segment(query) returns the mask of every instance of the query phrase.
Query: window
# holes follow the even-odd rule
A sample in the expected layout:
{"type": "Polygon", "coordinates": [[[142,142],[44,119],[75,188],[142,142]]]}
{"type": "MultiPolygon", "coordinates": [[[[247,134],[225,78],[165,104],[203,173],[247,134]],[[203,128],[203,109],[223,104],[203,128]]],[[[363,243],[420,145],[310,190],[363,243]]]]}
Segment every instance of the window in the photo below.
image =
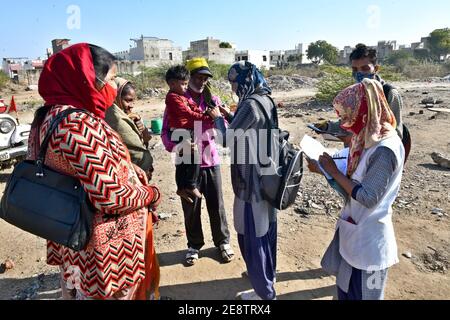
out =
{"type": "Polygon", "coordinates": [[[264,55],[263,57],[263,61],[266,62],[267,62],[267,56],[264,55]]]}
{"type": "Polygon", "coordinates": [[[171,60],[172,62],[173,58],[173,53],[169,53],[169,60],[171,60]]]}
{"type": "Polygon", "coordinates": [[[243,56],[242,59],[244,61],[248,61],[248,56],[243,56]]]}

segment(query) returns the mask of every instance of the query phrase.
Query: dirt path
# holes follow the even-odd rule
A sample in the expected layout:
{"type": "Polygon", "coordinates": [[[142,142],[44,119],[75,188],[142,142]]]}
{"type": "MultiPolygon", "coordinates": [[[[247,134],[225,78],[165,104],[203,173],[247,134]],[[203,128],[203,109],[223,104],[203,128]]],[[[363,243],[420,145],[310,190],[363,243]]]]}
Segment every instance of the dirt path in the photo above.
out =
{"type": "MultiPolygon", "coordinates": [[[[432,164],[430,154],[435,151],[450,154],[450,117],[441,115],[436,119],[428,120],[434,113],[425,111],[423,115],[418,114],[421,109],[419,105],[425,91],[444,100],[444,105],[450,106],[450,86],[428,87],[408,84],[407,88],[401,86],[406,101],[405,121],[411,129],[414,142],[413,153],[407,165],[400,196],[394,208],[394,219],[399,247],[400,263],[390,271],[387,292],[387,299],[450,299],[450,277],[448,273],[450,246],[450,220],[448,216],[439,217],[431,212],[437,208],[450,215],[450,171],[438,168],[432,164]],[[407,252],[412,254],[411,260],[401,255],[407,252]],[[416,112],[412,117],[409,112],[416,112]]],[[[164,199],[159,212],[167,217],[156,231],[155,238],[161,266],[161,294],[177,299],[219,299],[232,300],[238,291],[249,289],[251,284],[241,274],[246,269],[239,253],[232,217],[232,195],[229,167],[225,164],[222,169],[225,202],[232,236],[232,244],[238,254],[236,261],[225,265],[220,263],[219,253],[213,247],[207,214],[204,207],[203,226],[207,245],[201,253],[201,259],[195,267],[187,268],[182,265],[186,247],[183,219],[180,201],[175,197],[174,171],[169,156],[163,149],[160,138],[155,137],[152,143],[156,166],[155,182],[164,192],[164,199]]],[[[334,233],[335,219],[339,212],[339,203],[338,199],[320,178],[305,171],[301,198],[293,208],[279,214],[278,272],[276,288],[280,300],[289,299],[301,300],[318,299],[333,299],[335,295],[334,278],[324,274],[320,267],[320,260],[334,233]]],[[[59,295],[57,269],[45,265],[45,242],[10,226],[0,220],[0,263],[9,258],[15,262],[15,268],[0,275],[0,299],[58,299],[59,295]]],[[[293,141],[298,143],[303,135],[309,132],[304,125],[322,118],[336,117],[331,111],[309,109],[303,104],[312,93],[308,90],[274,94],[277,100],[290,103],[287,109],[280,111],[282,127],[291,131],[293,141]]],[[[162,116],[164,105],[162,101],[152,100],[141,103],[138,109],[146,119],[162,116]]],[[[2,172],[0,176],[0,190],[3,190],[9,172],[2,172]]],[[[32,112],[27,112],[22,119],[32,120],[32,112]]]]}

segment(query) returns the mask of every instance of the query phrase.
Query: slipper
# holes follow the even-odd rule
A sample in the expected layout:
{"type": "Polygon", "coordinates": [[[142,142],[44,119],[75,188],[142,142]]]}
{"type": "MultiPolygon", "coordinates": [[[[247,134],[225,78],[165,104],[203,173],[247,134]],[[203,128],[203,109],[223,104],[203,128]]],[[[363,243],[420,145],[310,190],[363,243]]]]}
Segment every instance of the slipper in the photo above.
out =
{"type": "Polygon", "coordinates": [[[220,249],[222,257],[224,263],[228,263],[234,260],[234,256],[235,256],[234,252],[231,247],[230,244],[224,244],[220,246],[220,249]]]}
{"type": "Polygon", "coordinates": [[[186,257],[186,264],[190,266],[193,266],[198,261],[199,257],[199,250],[193,249],[194,248],[189,248],[186,257]]]}

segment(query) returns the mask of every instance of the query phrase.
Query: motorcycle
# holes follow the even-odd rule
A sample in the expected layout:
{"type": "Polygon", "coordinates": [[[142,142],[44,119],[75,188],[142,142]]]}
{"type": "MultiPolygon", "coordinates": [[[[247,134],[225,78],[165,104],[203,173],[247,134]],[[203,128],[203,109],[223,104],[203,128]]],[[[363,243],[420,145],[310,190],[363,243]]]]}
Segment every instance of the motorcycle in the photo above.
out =
{"type": "MultiPolygon", "coordinates": [[[[15,164],[25,160],[28,148],[28,139],[31,129],[31,125],[21,125],[15,118],[8,114],[2,113],[0,116],[0,170],[8,169],[14,166],[15,164]]],[[[0,106],[1,108],[2,101],[0,101],[0,106]]]]}

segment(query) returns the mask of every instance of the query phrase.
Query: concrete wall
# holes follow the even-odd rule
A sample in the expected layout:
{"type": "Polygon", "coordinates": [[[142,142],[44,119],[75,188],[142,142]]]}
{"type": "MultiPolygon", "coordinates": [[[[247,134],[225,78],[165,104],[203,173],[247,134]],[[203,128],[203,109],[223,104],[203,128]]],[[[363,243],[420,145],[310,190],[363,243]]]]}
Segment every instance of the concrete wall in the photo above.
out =
{"type": "Polygon", "coordinates": [[[202,57],[210,61],[215,62],[219,64],[233,64],[235,61],[235,52],[236,52],[234,48],[226,49],[228,48],[220,48],[221,41],[216,39],[208,38],[207,39],[196,41],[191,42],[190,48],[187,51],[183,52],[183,60],[188,60],[197,57],[202,57]]]}
{"type": "Polygon", "coordinates": [[[146,66],[158,66],[164,64],[177,64],[182,62],[182,51],[180,47],[175,47],[172,41],[164,39],[152,38],[143,38],[135,40],[136,46],[130,49],[129,56],[129,60],[134,61],[145,61],[146,66]]]}
{"type": "Polygon", "coordinates": [[[271,66],[270,59],[270,51],[254,50],[248,50],[244,51],[240,51],[236,52],[235,59],[236,57],[236,61],[240,61],[245,60],[250,62],[254,64],[259,68],[261,69],[263,68],[269,70],[271,66]]]}
{"type": "Polygon", "coordinates": [[[33,85],[38,85],[39,79],[42,72],[42,70],[40,69],[36,69],[34,70],[20,70],[18,73],[18,80],[19,84],[26,85],[26,86],[33,85]]]}

